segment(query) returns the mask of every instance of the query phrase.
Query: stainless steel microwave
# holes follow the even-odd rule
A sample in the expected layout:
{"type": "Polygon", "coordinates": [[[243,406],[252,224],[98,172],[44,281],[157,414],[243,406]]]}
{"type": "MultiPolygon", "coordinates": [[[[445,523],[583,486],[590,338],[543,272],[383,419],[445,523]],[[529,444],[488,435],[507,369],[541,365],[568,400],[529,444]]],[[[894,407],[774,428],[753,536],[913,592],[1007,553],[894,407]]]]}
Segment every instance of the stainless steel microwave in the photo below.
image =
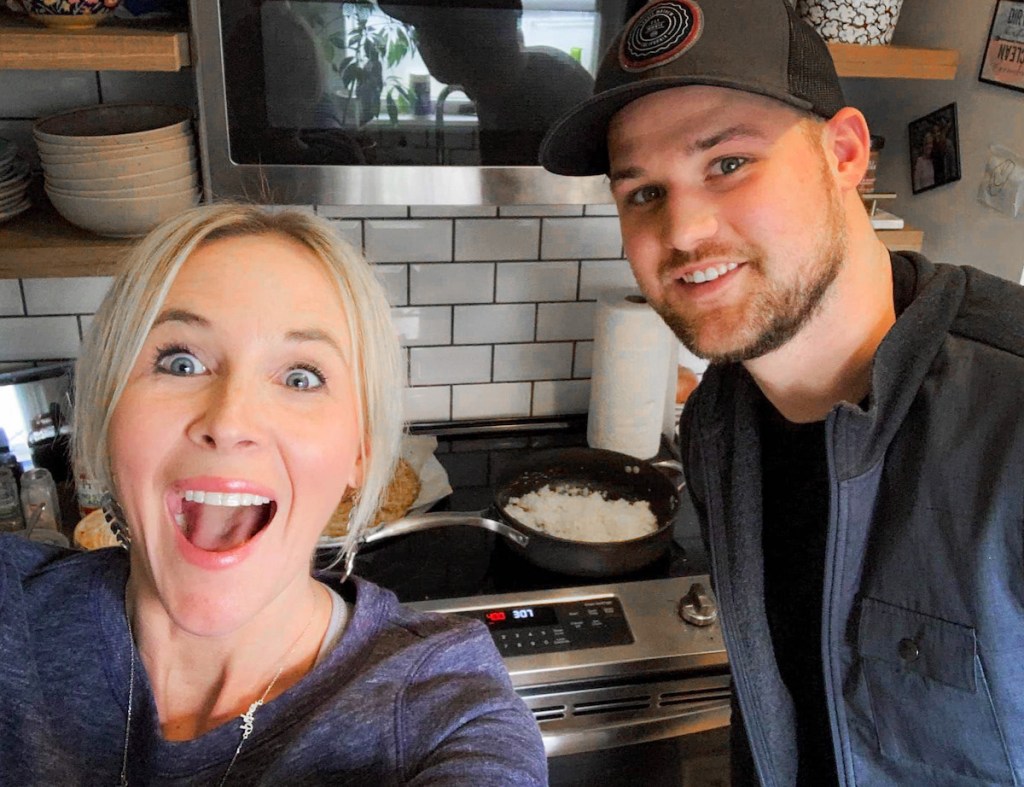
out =
{"type": "Polygon", "coordinates": [[[610,201],[605,177],[556,177],[536,164],[539,143],[549,125],[566,110],[592,93],[593,75],[604,51],[641,0],[191,0],[191,20],[199,101],[204,180],[208,198],[244,198],[279,204],[379,205],[430,205],[586,204],[610,201]]]}

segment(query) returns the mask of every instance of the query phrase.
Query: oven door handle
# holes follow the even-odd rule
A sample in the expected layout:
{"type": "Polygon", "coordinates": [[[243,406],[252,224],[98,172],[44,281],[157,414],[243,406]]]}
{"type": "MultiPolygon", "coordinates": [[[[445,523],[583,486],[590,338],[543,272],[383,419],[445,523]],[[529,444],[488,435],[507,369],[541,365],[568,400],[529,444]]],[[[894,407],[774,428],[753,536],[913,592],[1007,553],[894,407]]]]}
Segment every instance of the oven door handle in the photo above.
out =
{"type": "Polygon", "coordinates": [[[582,723],[550,724],[540,723],[546,754],[551,757],[605,750],[611,748],[648,743],[673,738],[698,735],[729,726],[731,719],[731,708],[729,698],[715,701],[695,703],[693,707],[681,707],[676,712],[657,718],[614,721],[603,724],[592,720],[582,723]]]}
{"type": "Polygon", "coordinates": [[[393,521],[365,534],[360,540],[361,545],[371,544],[391,537],[443,527],[456,525],[473,526],[488,530],[507,538],[522,547],[526,547],[530,540],[528,536],[504,523],[487,517],[482,513],[450,512],[446,511],[417,514],[393,521]]]}

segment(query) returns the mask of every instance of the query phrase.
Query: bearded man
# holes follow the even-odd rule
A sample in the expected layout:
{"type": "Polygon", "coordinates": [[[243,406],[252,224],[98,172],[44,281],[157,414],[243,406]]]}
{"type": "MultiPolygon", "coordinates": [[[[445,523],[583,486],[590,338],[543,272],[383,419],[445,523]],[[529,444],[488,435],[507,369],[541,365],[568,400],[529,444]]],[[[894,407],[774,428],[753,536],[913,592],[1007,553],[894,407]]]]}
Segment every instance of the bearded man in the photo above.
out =
{"type": "Polygon", "coordinates": [[[867,169],[871,137],[862,113],[846,105],[828,48],[784,0],[652,0],[634,15],[599,67],[594,95],[551,127],[540,160],[552,172],[570,175],[607,174],[619,215],[626,254],[645,297],[690,349],[713,362],[684,411],[679,437],[690,489],[707,541],[734,680],[734,781],[776,785],[899,785],[1024,784],[1024,482],[1024,289],[972,268],[933,264],[917,253],[890,253],[876,236],[856,187],[867,169]]]}

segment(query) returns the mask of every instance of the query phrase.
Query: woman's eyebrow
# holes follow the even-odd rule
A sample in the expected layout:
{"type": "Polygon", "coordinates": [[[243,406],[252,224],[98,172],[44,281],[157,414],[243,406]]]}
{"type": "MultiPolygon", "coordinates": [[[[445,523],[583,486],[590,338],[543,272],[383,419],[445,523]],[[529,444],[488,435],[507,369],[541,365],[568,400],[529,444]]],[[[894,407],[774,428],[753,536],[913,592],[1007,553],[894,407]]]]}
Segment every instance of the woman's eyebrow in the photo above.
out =
{"type": "Polygon", "coordinates": [[[157,317],[153,324],[154,328],[166,322],[179,322],[202,327],[210,327],[210,322],[206,318],[185,309],[172,308],[164,311],[157,317]]]}
{"type": "Polygon", "coordinates": [[[286,340],[294,342],[321,342],[326,344],[334,350],[343,360],[348,361],[348,357],[343,347],[337,342],[335,338],[326,331],[316,328],[309,328],[307,329],[297,329],[291,330],[286,333],[286,340]]]}

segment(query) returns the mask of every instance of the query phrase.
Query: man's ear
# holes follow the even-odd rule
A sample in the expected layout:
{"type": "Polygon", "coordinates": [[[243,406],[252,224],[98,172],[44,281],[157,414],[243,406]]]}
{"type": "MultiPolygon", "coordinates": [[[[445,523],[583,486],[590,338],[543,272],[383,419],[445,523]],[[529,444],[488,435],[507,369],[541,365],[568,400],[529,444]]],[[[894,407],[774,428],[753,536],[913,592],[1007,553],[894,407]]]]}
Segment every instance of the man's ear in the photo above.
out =
{"type": "Polygon", "coordinates": [[[855,190],[867,171],[870,154],[870,132],[866,120],[860,111],[852,107],[844,107],[826,122],[823,140],[827,154],[830,154],[835,171],[838,185],[842,191],[855,190]]]}

